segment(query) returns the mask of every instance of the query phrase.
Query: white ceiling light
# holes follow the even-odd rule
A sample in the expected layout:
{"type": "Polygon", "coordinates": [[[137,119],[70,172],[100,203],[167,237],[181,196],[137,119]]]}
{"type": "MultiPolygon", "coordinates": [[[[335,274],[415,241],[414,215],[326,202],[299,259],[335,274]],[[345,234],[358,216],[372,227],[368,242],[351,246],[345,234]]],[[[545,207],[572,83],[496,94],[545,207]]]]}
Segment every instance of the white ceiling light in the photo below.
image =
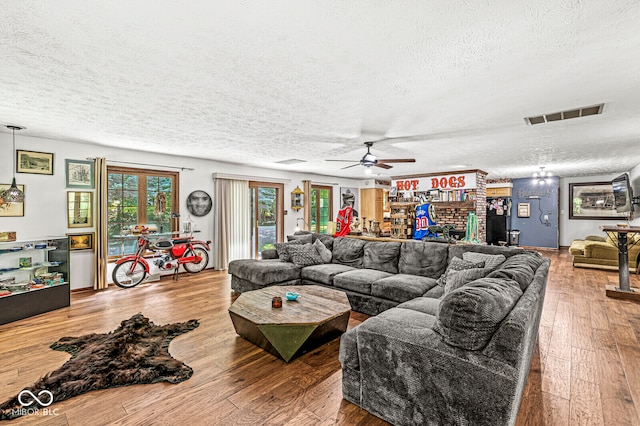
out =
{"type": "Polygon", "coordinates": [[[545,167],[540,167],[540,171],[538,172],[534,172],[533,175],[533,182],[535,185],[540,184],[547,184],[551,183],[551,178],[552,174],[550,172],[546,172],[544,171],[545,167]]]}
{"type": "Polygon", "coordinates": [[[372,174],[371,166],[366,166],[365,169],[364,173],[368,175],[372,174]]]}

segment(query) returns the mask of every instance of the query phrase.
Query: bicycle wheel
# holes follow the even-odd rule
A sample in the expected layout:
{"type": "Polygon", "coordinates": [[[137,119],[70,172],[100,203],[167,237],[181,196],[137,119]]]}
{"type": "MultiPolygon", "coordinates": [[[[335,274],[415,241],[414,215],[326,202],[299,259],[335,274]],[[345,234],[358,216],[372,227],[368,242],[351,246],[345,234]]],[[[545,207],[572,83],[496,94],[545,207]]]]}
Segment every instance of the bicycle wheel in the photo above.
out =
{"type": "Polygon", "coordinates": [[[208,252],[204,248],[195,246],[193,249],[189,249],[185,254],[184,257],[191,256],[197,256],[201,257],[201,261],[198,263],[184,263],[184,267],[187,272],[192,273],[197,273],[205,269],[209,261],[209,257],[208,252]]]}
{"type": "Polygon", "coordinates": [[[116,265],[112,274],[113,282],[118,286],[124,288],[130,288],[135,286],[142,282],[146,276],[146,271],[144,265],[141,263],[130,260],[117,265],[116,265]]]}

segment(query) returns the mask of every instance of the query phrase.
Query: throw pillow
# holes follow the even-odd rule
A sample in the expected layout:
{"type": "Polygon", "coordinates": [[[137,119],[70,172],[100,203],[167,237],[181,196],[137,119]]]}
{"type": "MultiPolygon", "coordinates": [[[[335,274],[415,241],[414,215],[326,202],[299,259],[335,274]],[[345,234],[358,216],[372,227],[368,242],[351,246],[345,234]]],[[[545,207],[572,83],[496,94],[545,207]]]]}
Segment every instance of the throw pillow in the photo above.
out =
{"type": "Polygon", "coordinates": [[[288,253],[291,260],[296,266],[301,267],[309,266],[314,265],[323,264],[322,257],[318,253],[315,247],[310,243],[306,244],[298,245],[289,245],[287,248],[288,253]]]}
{"type": "Polygon", "coordinates": [[[486,268],[475,268],[458,271],[449,275],[446,279],[446,282],[444,288],[444,294],[447,294],[461,287],[478,279],[483,278],[492,271],[490,268],[484,267],[486,268]]]}
{"type": "Polygon", "coordinates": [[[330,263],[332,259],[332,253],[319,238],[313,243],[313,245],[322,259],[323,263],[330,263]]]}
{"type": "Polygon", "coordinates": [[[291,245],[299,245],[303,244],[303,242],[299,240],[295,240],[288,242],[284,243],[284,242],[275,244],[275,248],[279,259],[284,262],[290,262],[290,259],[287,247],[291,245]]]}
{"type": "Polygon", "coordinates": [[[538,253],[533,253],[532,252],[512,256],[508,259],[497,269],[489,274],[488,277],[505,278],[511,279],[515,281],[519,284],[522,291],[526,290],[526,289],[533,280],[536,271],[543,262],[542,256],[538,253]]]}
{"type": "Polygon", "coordinates": [[[463,259],[472,262],[476,262],[485,261],[485,268],[495,269],[503,263],[506,259],[505,255],[500,254],[494,255],[476,252],[469,251],[463,253],[463,259]]]}
{"type": "Polygon", "coordinates": [[[454,257],[448,265],[446,271],[442,275],[437,281],[437,284],[445,288],[447,279],[454,274],[459,271],[469,269],[480,268],[484,268],[485,264],[484,260],[480,262],[475,262],[467,261],[458,257],[454,257]]]}
{"type": "Polygon", "coordinates": [[[297,235],[288,235],[287,238],[288,242],[296,241],[300,241],[304,244],[310,243],[309,244],[313,242],[313,235],[311,234],[301,234],[297,235]]]}
{"type": "Polygon", "coordinates": [[[509,279],[482,278],[443,296],[436,317],[436,322],[433,329],[442,336],[443,340],[448,344],[468,350],[478,350],[484,348],[500,325],[502,321],[511,311],[523,293],[517,283],[509,279]]]}

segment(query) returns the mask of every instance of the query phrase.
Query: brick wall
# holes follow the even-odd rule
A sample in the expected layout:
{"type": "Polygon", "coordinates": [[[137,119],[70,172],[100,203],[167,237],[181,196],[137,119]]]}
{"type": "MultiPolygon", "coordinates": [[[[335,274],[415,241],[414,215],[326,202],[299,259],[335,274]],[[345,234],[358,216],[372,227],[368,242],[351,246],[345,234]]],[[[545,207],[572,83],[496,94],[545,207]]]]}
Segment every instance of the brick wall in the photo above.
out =
{"type": "Polygon", "coordinates": [[[457,230],[465,230],[468,216],[468,212],[475,210],[472,208],[462,208],[440,207],[435,202],[436,210],[436,218],[438,225],[446,225],[451,224],[455,225],[457,230]]]}

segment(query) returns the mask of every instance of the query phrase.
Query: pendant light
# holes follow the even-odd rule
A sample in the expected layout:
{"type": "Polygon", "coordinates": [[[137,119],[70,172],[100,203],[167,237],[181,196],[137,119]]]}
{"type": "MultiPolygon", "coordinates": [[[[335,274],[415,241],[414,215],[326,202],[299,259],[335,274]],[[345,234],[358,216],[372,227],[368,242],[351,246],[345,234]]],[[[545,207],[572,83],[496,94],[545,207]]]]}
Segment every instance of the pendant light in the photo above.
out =
{"type": "Polygon", "coordinates": [[[13,136],[13,177],[11,186],[7,190],[0,192],[0,199],[2,199],[4,203],[20,202],[24,202],[24,193],[17,187],[16,183],[15,174],[16,166],[15,161],[16,157],[15,142],[15,130],[23,130],[24,128],[19,126],[7,125],[6,127],[12,130],[13,136]]]}

